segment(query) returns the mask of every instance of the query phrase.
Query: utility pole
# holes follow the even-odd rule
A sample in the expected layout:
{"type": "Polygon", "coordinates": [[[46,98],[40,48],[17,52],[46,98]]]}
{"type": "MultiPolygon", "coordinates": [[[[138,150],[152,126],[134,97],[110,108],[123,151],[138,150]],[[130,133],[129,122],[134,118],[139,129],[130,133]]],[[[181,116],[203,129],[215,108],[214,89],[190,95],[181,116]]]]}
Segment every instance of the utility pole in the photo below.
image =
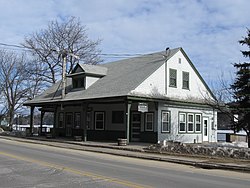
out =
{"type": "Polygon", "coordinates": [[[66,67],[67,59],[67,55],[71,56],[77,59],[80,59],[79,56],[75,55],[72,53],[71,53],[64,49],[61,53],[61,56],[63,60],[62,69],[62,96],[61,96],[63,100],[65,98],[66,88],[66,67]]]}
{"type": "Polygon", "coordinates": [[[65,50],[63,50],[62,55],[61,53],[63,59],[62,70],[62,96],[61,96],[63,100],[65,97],[66,83],[66,67],[67,55],[67,51],[65,50]]]}

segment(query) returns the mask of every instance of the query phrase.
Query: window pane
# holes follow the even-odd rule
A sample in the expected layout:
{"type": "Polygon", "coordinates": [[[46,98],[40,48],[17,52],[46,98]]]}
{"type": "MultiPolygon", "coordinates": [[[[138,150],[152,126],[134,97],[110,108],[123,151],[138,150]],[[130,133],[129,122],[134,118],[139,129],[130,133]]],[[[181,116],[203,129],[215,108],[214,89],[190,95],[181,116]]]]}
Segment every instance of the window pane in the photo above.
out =
{"type": "Polygon", "coordinates": [[[102,121],[103,119],[103,113],[96,113],[96,119],[97,121],[100,120],[102,121]]]}
{"type": "Polygon", "coordinates": [[[196,122],[201,122],[201,116],[200,115],[196,115],[196,122]]]}
{"type": "Polygon", "coordinates": [[[164,112],[163,112],[162,115],[162,121],[164,122],[168,122],[169,121],[168,118],[169,120],[168,113],[164,112]]]}
{"type": "Polygon", "coordinates": [[[196,131],[201,131],[201,124],[196,124],[196,131]]]}
{"type": "Polygon", "coordinates": [[[103,122],[96,122],[96,129],[103,129],[103,122]]]}
{"type": "Polygon", "coordinates": [[[185,123],[180,123],[180,131],[185,131],[185,123]]]}
{"type": "Polygon", "coordinates": [[[151,114],[146,114],[146,119],[147,117],[146,121],[148,122],[152,122],[153,120],[153,114],[149,113],[151,114]]]}
{"type": "Polygon", "coordinates": [[[188,116],[188,122],[193,122],[194,120],[193,121],[193,116],[194,115],[190,114],[188,116]]]}
{"type": "Polygon", "coordinates": [[[147,122],[146,127],[147,125],[147,130],[152,130],[153,128],[153,124],[151,122],[147,122]]]}
{"type": "Polygon", "coordinates": [[[191,123],[188,123],[188,131],[193,131],[193,125],[195,124],[191,123]]]}
{"type": "Polygon", "coordinates": [[[71,124],[72,122],[72,115],[71,114],[67,114],[66,117],[66,122],[67,124],[71,124]]]}
{"type": "Polygon", "coordinates": [[[180,119],[180,122],[185,122],[185,114],[181,114],[179,115],[180,119]]]}
{"type": "Polygon", "coordinates": [[[163,122],[162,125],[162,131],[165,132],[169,132],[169,123],[165,122],[163,122]]]}

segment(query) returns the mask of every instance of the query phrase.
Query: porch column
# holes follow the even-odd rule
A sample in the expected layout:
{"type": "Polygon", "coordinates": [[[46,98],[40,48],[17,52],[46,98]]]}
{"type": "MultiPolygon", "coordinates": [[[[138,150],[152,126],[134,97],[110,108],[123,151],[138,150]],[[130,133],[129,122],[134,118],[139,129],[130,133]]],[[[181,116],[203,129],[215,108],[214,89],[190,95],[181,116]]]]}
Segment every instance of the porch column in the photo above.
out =
{"type": "Polygon", "coordinates": [[[57,119],[58,119],[57,114],[58,116],[57,111],[57,106],[54,106],[54,117],[53,115],[54,118],[52,132],[51,131],[53,139],[55,136],[56,138],[56,127],[58,127],[57,122],[58,124],[57,119]]]}
{"type": "Polygon", "coordinates": [[[43,120],[45,113],[44,111],[41,111],[41,115],[40,124],[40,137],[42,134],[42,132],[43,120]]]}
{"type": "Polygon", "coordinates": [[[126,103],[126,134],[127,144],[129,144],[130,138],[130,117],[131,103],[133,102],[129,101],[127,102],[126,103]]]}
{"type": "Polygon", "coordinates": [[[84,106],[83,110],[84,109],[85,109],[84,118],[84,126],[83,141],[86,142],[87,140],[87,122],[88,108],[89,104],[87,103],[85,103],[84,106]]]}
{"type": "Polygon", "coordinates": [[[36,107],[32,106],[31,105],[30,112],[30,132],[29,133],[31,137],[33,134],[34,119],[34,108],[36,107]]]}

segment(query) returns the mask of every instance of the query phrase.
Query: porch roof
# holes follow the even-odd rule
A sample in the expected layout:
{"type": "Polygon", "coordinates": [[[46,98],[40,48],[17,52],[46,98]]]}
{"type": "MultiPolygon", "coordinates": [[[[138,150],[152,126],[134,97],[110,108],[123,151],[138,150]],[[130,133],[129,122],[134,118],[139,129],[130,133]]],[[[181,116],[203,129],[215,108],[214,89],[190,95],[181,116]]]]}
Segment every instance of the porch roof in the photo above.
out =
{"type": "Polygon", "coordinates": [[[170,50],[167,56],[165,51],[161,52],[154,53],[132,58],[104,64],[98,65],[99,67],[103,67],[107,68],[107,75],[101,78],[87,89],[86,90],[81,88],[75,89],[72,88],[72,79],[67,77],[66,86],[66,94],[64,99],[61,98],[61,80],[49,88],[44,92],[36,98],[26,102],[25,105],[33,105],[45,103],[50,103],[71,101],[93,99],[112,97],[126,96],[131,95],[131,91],[133,90],[140,84],[150,75],[160,67],[164,62],[170,58],[182,48],[176,48],[170,50]]]}

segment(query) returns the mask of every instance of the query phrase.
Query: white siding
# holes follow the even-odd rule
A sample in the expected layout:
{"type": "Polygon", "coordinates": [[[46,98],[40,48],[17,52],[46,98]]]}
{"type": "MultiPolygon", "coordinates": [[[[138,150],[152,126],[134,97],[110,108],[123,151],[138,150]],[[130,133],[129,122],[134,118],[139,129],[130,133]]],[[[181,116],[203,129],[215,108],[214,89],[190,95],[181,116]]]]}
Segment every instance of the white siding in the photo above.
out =
{"type": "Polygon", "coordinates": [[[207,96],[208,92],[206,88],[194,70],[191,66],[188,61],[182,53],[183,52],[179,51],[171,58],[167,61],[166,69],[167,69],[166,79],[167,83],[167,97],[181,99],[186,99],[190,98],[199,99],[204,99],[204,96],[207,96]],[[169,87],[169,69],[176,69],[177,71],[177,87],[169,87]],[[182,82],[182,71],[190,73],[189,74],[189,89],[183,89],[182,82]],[[179,63],[179,58],[181,58],[181,63],[179,63]]]}
{"type": "Polygon", "coordinates": [[[86,76],[86,90],[88,88],[93,84],[101,78],[96,77],[86,76]]]}
{"type": "Polygon", "coordinates": [[[145,80],[133,91],[132,92],[147,94],[154,96],[160,95],[164,95],[165,93],[165,64],[164,64],[152,74],[145,80]]]}
{"type": "Polygon", "coordinates": [[[160,103],[158,109],[159,111],[158,116],[158,141],[168,140],[181,141],[179,142],[190,143],[195,143],[193,142],[201,143],[203,140],[203,132],[202,127],[204,126],[201,126],[201,133],[180,133],[179,130],[179,113],[181,112],[186,113],[201,114],[203,119],[203,117],[208,117],[209,122],[207,123],[209,124],[208,131],[208,141],[211,142],[216,142],[217,140],[217,112],[212,110],[207,109],[195,108],[180,106],[173,106],[162,103],[160,103]],[[171,112],[170,113],[170,133],[162,133],[161,130],[161,112],[162,110],[171,112]]]}
{"type": "Polygon", "coordinates": [[[167,62],[160,67],[130,93],[139,93],[143,94],[157,97],[158,96],[165,96],[174,99],[192,99],[194,100],[207,98],[211,98],[209,92],[192,67],[180,50],[174,56],[170,58],[167,62]],[[173,69],[177,70],[177,87],[169,87],[169,69],[173,69]],[[183,89],[182,82],[182,77],[183,72],[189,72],[189,89],[183,89]],[[181,63],[179,63],[179,58],[181,58],[181,63]]]}

